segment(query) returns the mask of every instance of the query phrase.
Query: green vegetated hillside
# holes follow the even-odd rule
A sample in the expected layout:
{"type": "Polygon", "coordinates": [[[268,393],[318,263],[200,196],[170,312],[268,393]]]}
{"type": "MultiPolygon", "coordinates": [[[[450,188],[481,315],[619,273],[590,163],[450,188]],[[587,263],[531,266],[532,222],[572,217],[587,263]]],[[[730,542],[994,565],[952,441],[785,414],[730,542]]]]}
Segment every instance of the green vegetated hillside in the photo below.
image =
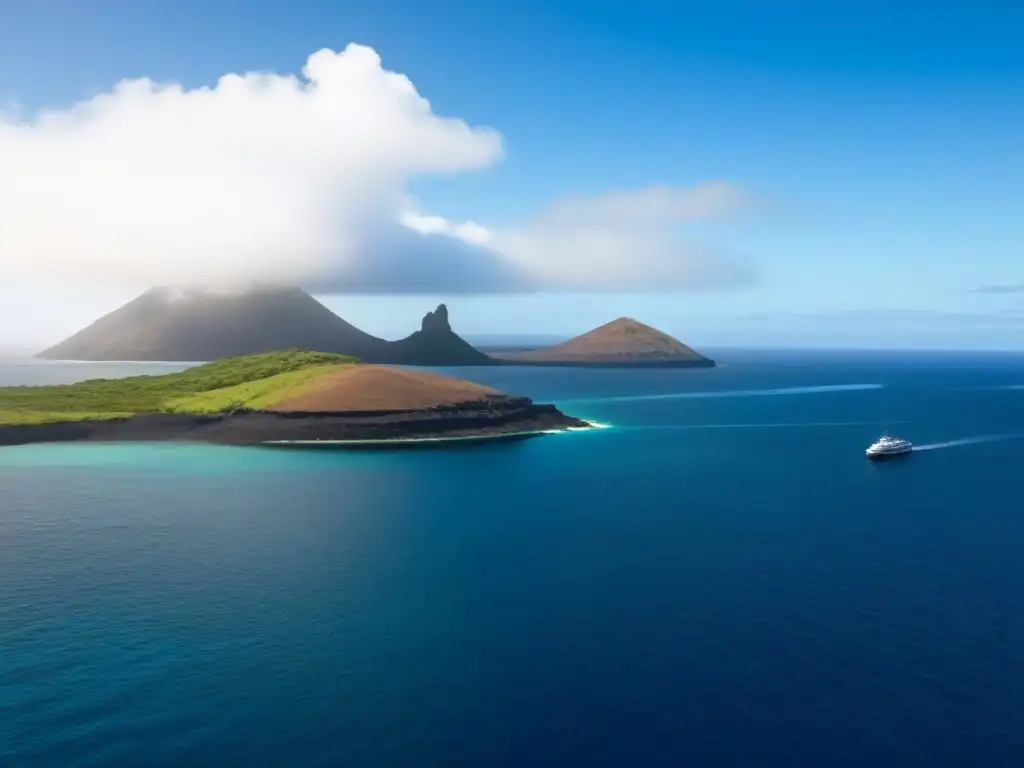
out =
{"type": "Polygon", "coordinates": [[[0,423],[39,423],[76,420],[115,418],[136,414],[161,412],[200,413],[222,412],[239,408],[264,408],[301,392],[304,387],[320,376],[341,366],[357,363],[356,359],[342,355],[294,350],[288,350],[219,360],[173,374],[92,380],[68,385],[46,386],[0,387],[0,423]]]}

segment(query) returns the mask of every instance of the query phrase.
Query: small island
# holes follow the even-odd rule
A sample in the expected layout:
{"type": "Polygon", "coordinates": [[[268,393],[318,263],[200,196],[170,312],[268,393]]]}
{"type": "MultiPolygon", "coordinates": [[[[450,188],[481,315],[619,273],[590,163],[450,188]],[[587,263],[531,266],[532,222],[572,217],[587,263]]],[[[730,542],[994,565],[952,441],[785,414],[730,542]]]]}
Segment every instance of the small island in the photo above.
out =
{"type": "Polygon", "coordinates": [[[555,346],[511,352],[492,354],[494,358],[505,364],[543,366],[633,368],[700,368],[715,367],[716,362],[669,335],[631,318],[623,317],[605,324],[555,346]]]}
{"type": "Polygon", "coordinates": [[[526,397],[505,394],[484,385],[424,371],[365,364],[353,358],[335,354],[289,350],[219,360],[172,374],[86,381],[70,385],[0,388],[0,445],[78,441],[150,441],[183,440],[225,444],[300,447],[328,447],[421,446],[457,440],[461,443],[500,439],[517,439],[590,426],[588,422],[562,414],[554,405],[536,403],[526,397]]]}

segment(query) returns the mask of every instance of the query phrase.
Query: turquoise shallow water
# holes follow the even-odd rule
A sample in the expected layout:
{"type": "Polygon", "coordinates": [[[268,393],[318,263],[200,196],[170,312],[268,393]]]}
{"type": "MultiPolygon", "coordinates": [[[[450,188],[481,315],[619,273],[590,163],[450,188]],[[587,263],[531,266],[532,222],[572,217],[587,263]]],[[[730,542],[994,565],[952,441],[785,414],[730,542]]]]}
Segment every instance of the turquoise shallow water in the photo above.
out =
{"type": "MultiPolygon", "coordinates": [[[[1016,765],[1024,746],[1024,527],[1018,477],[1024,451],[1024,357],[736,352],[708,371],[465,370],[458,373],[559,404],[568,412],[612,424],[614,428],[464,450],[405,453],[290,452],[180,445],[34,446],[0,450],[0,765],[957,765],[1016,765]],[[882,466],[864,461],[862,449],[887,427],[925,449],[882,466]]],[[[0,379],[41,375],[36,369],[0,367],[0,379]]],[[[50,381],[85,373],[47,366],[50,381]]]]}

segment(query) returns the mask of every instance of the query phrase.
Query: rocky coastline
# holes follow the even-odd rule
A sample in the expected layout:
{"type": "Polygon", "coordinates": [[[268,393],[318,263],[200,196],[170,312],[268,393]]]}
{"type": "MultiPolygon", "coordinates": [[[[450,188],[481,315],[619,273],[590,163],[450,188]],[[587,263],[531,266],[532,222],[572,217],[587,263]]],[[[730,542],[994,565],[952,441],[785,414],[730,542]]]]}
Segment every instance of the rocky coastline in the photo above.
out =
{"type": "Polygon", "coordinates": [[[480,401],[409,411],[310,412],[244,411],[222,414],[190,414],[156,413],[106,420],[0,425],[0,446],[50,442],[127,442],[191,441],[240,446],[309,441],[336,444],[370,442],[399,445],[404,441],[442,440],[448,438],[522,437],[549,432],[589,427],[588,422],[563,414],[553,405],[536,403],[525,397],[503,396],[480,401]]]}

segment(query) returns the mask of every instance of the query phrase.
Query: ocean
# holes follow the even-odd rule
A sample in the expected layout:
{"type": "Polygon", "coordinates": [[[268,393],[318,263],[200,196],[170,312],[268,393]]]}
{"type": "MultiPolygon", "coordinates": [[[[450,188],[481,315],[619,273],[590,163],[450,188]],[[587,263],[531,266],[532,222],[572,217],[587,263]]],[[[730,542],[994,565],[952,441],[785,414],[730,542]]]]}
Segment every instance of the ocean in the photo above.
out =
{"type": "MultiPolygon", "coordinates": [[[[711,370],[462,369],[450,372],[545,401],[610,428],[470,449],[382,453],[302,452],[184,445],[41,445],[0,449],[0,765],[499,766],[1010,766],[1024,761],[1024,400],[1024,356],[991,354],[723,351],[711,370]],[[866,461],[863,449],[886,430],[915,441],[915,453],[883,464],[866,461]]],[[[0,383],[35,383],[170,368],[146,366],[0,362],[0,383]]]]}

